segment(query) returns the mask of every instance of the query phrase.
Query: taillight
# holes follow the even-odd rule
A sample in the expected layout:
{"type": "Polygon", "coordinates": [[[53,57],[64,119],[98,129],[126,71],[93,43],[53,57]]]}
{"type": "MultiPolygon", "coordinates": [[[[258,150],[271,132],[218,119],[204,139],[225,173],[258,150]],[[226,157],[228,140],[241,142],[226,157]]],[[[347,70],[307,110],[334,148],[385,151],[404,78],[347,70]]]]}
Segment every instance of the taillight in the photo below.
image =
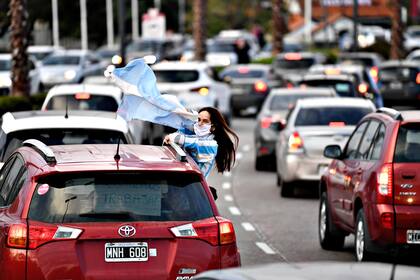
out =
{"type": "Polygon", "coordinates": [[[329,122],[329,126],[332,127],[344,127],[346,125],[345,122],[336,121],[338,122],[336,122],[332,121],[334,122],[329,122]]]}
{"type": "Polygon", "coordinates": [[[263,117],[260,122],[261,129],[262,128],[268,128],[270,127],[272,122],[272,118],[270,117],[263,117]]]}
{"type": "Polygon", "coordinates": [[[176,227],[170,228],[171,231],[176,237],[185,238],[199,239],[205,241],[214,246],[227,244],[234,243],[236,239],[234,230],[233,225],[230,221],[220,217],[217,217],[217,219],[211,218],[192,223],[182,225],[176,227]]]}
{"type": "Polygon", "coordinates": [[[209,94],[209,88],[210,87],[205,86],[201,87],[190,89],[191,92],[198,92],[200,95],[205,96],[209,94]]]}
{"type": "Polygon", "coordinates": [[[370,69],[370,73],[372,77],[376,84],[378,81],[378,67],[375,66],[370,69]]]}
{"type": "Polygon", "coordinates": [[[363,96],[367,96],[366,95],[368,91],[368,87],[367,84],[363,83],[362,83],[358,85],[358,89],[359,93],[363,96]]]}
{"type": "Polygon", "coordinates": [[[289,89],[293,88],[294,86],[291,82],[287,82],[286,88],[287,87],[289,89]]]}
{"type": "Polygon", "coordinates": [[[267,84],[263,81],[259,81],[255,82],[254,86],[254,90],[259,93],[264,93],[266,92],[268,88],[267,84]]]}
{"type": "Polygon", "coordinates": [[[298,152],[302,151],[303,147],[303,141],[298,132],[293,132],[293,133],[289,138],[288,144],[289,148],[289,152],[298,152]]]}
{"type": "Polygon", "coordinates": [[[420,84],[420,71],[418,74],[417,72],[416,79],[416,84],[420,84]]]}
{"type": "Polygon", "coordinates": [[[392,191],[393,189],[393,170],[392,165],[391,163],[387,163],[382,166],[382,167],[380,171],[377,175],[377,188],[378,198],[379,202],[390,202],[389,199],[392,199],[393,195],[392,191]]]}
{"type": "Polygon", "coordinates": [[[75,95],[75,99],[80,100],[89,100],[91,97],[92,96],[88,93],[80,92],[82,93],[76,93],[75,95]]]}
{"type": "Polygon", "coordinates": [[[393,213],[386,212],[381,214],[381,223],[385,229],[386,228],[391,229],[393,226],[393,213]]]}
{"type": "Polygon", "coordinates": [[[10,226],[8,233],[7,244],[9,247],[18,248],[23,248],[34,249],[48,242],[53,241],[62,240],[77,239],[83,230],[80,229],[61,226],[37,225],[30,225],[28,234],[28,227],[24,224],[15,224],[10,226]]]}

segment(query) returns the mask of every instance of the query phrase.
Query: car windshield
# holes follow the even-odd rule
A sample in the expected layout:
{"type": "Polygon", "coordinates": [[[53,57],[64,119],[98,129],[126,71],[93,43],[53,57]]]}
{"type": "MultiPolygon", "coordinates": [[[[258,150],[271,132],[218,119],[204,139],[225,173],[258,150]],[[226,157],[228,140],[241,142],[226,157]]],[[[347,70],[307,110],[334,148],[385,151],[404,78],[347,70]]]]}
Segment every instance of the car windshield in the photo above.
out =
{"type": "Polygon", "coordinates": [[[282,59],[277,59],[274,64],[275,69],[276,68],[283,69],[306,69],[315,64],[315,60],[313,58],[309,58],[293,59],[292,60],[286,59],[280,58],[282,59]]]}
{"type": "Polygon", "coordinates": [[[52,51],[50,52],[30,52],[30,55],[34,56],[36,60],[40,61],[42,60],[52,53],[52,51]]]}
{"type": "Polygon", "coordinates": [[[234,52],[234,44],[232,43],[213,43],[208,46],[207,51],[210,53],[223,53],[225,52],[230,53],[234,52]]]}
{"type": "Polygon", "coordinates": [[[356,92],[352,83],[347,81],[339,80],[305,80],[307,81],[303,81],[299,84],[304,85],[311,87],[326,87],[333,88],[339,96],[346,97],[354,97],[356,96],[356,92]]]}
{"type": "Polygon", "coordinates": [[[4,152],[3,157],[3,161],[18,148],[22,146],[22,142],[28,139],[36,139],[42,141],[45,145],[80,144],[116,144],[120,138],[122,143],[127,143],[127,139],[123,133],[118,131],[90,128],[92,129],[71,129],[61,128],[59,129],[33,129],[25,130],[9,133],[5,144],[0,150],[4,152]]]}
{"type": "Polygon", "coordinates": [[[10,71],[12,66],[12,61],[8,59],[9,60],[0,60],[0,71],[10,71]]]}
{"type": "Polygon", "coordinates": [[[355,125],[359,122],[361,118],[367,114],[373,111],[367,108],[355,107],[347,106],[349,107],[333,107],[329,106],[327,107],[323,107],[303,108],[299,111],[295,121],[295,126],[328,126],[332,123],[343,123],[343,125],[355,125]]]}
{"type": "Polygon", "coordinates": [[[222,79],[223,78],[227,77],[234,78],[242,79],[255,78],[255,79],[259,78],[263,78],[265,75],[265,71],[261,70],[254,70],[244,67],[242,68],[241,68],[233,70],[229,70],[221,74],[222,79]]]}
{"type": "Polygon", "coordinates": [[[62,55],[64,56],[56,55],[52,55],[54,56],[49,56],[45,58],[42,62],[43,65],[79,65],[80,61],[80,57],[78,56],[62,55]]]}
{"type": "Polygon", "coordinates": [[[50,223],[109,222],[134,221],[194,221],[212,217],[213,213],[210,203],[198,176],[194,175],[188,175],[184,173],[180,176],[177,172],[167,172],[105,173],[78,173],[54,175],[42,178],[38,182],[37,189],[31,201],[28,218],[32,220],[50,223]]]}
{"type": "Polygon", "coordinates": [[[418,73],[418,71],[416,68],[404,67],[386,67],[388,68],[384,68],[380,69],[379,74],[379,80],[382,81],[415,81],[418,73]]]}
{"type": "Polygon", "coordinates": [[[159,50],[159,49],[162,45],[162,43],[157,41],[137,41],[139,42],[134,42],[127,46],[127,52],[155,52],[159,50]]]}
{"type": "Polygon", "coordinates": [[[411,124],[402,125],[399,129],[396,147],[394,157],[394,162],[398,163],[407,162],[420,162],[420,123],[409,123],[411,124]]]}
{"type": "Polygon", "coordinates": [[[362,65],[366,67],[371,67],[375,66],[375,63],[373,59],[372,58],[368,58],[358,57],[350,58],[342,57],[344,58],[339,58],[339,62],[342,63],[347,64],[345,63],[353,64],[362,65]]]}
{"type": "Polygon", "coordinates": [[[46,108],[48,110],[65,110],[67,105],[68,110],[92,110],[103,111],[116,112],[118,108],[118,104],[114,97],[102,95],[95,95],[87,93],[76,93],[78,94],[61,95],[57,96],[53,96],[49,101],[46,108]]]}
{"type": "Polygon", "coordinates": [[[156,77],[158,83],[178,83],[193,82],[198,80],[199,76],[199,75],[198,71],[194,70],[154,70],[156,77]]]}
{"type": "Polygon", "coordinates": [[[283,110],[287,110],[293,107],[299,98],[300,99],[321,97],[325,97],[329,95],[322,94],[324,95],[310,94],[300,94],[298,95],[275,95],[271,98],[269,106],[270,111],[275,111],[279,110],[279,111],[283,110]]]}

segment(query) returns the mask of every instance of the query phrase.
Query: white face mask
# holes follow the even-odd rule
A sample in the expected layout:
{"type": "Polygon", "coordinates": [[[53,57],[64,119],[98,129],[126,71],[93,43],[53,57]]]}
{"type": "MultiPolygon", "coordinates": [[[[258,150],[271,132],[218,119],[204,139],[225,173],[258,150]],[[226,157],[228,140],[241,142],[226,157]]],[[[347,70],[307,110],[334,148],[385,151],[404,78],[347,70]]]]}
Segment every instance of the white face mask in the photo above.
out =
{"type": "Polygon", "coordinates": [[[202,137],[200,136],[205,136],[209,134],[210,134],[211,124],[204,124],[200,126],[197,122],[195,123],[194,124],[194,131],[196,135],[202,137]]]}

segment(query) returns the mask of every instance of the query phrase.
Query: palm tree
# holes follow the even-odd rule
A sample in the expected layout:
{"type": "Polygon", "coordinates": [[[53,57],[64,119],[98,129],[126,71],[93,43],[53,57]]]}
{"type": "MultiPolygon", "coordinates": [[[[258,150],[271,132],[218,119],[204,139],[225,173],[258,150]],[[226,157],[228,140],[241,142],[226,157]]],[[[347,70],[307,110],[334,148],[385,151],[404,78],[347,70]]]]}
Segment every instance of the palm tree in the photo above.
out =
{"type": "Polygon", "coordinates": [[[275,55],[283,51],[283,35],[287,32],[286,27],[285,20],[284,18],[286,14],[284,11],[284,5],[283,0],[272,0],[272,10],[273,32],[273,55],[275,55]]]}
{"type": "Polygon", "coordinates": [[[29,72],[29,62],[27,53],[28,39],[28,16],[26,0],[10,0],[9,8],[11,19],[11,36],[10,41],[12,53],[12,90],[11,95],[18,96],[29,97],[29,80],[28,76],[29,72]]]}
{"type": "Polygon", "coordinates": [[[193,0],[193,17],[194,15],[193,24],[193,34],[195,45],[195,56],[196,60],[202,61],[205,59],[206,49],[206,43],[205,45],[206,40],[207,26],[206,27],[207,22],[206,18],[207,10],[207,0],[193,0]]]}
{"type": "Polygon", "coordinates": [[[392,0],[390,2],[392,6],[392,12],[391,17],[392,21],[391,38],[391,43],[390,58],[393,59],[399,59],[403,58],[404,54],[403,53],[403,44],[402,46],[403,40],[402,36],[403,32],[403,25],[401,17],[401,11],[402,5],[401,0],[392,0]]]}

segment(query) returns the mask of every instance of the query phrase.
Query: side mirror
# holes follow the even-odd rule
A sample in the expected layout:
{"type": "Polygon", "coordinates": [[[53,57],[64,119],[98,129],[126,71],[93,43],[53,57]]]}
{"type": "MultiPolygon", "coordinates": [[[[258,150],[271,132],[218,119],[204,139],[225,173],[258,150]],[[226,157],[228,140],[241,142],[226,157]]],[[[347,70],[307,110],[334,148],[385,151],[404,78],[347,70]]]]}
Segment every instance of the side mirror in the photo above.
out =
{"type": "Polygon", "coordinates": [[[217,192],[217,190],[213,187],[211,186],[209,187],[213,197],[215,201],[216,201],[218,197],[217,192]]]}
{"type": "Polygon", "coordinates": [[[340,159],[342,158],[342,154],[341,147],[338,145],[329,145],[325,147],[323,154],[325,157],[333,159],[340,159]]]}

